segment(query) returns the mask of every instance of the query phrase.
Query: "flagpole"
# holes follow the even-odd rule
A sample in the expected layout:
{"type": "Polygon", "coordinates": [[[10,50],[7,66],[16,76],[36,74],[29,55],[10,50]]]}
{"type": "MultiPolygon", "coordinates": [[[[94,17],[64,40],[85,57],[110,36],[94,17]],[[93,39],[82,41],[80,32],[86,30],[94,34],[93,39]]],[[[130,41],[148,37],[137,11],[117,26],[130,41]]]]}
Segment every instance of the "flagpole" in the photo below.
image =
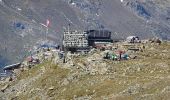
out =
{"type": "Polygon", "coordinates": [[[50,23],[49,19],[48,18],[46,21],[46,43],[47,41],[48,31],[48,27],[50,23]]]}
{"type": "Polygon", "coordinates": [[[46,28],[46,41],[47,43],[47,39],[48,31],[48,25],[46,28]]]}

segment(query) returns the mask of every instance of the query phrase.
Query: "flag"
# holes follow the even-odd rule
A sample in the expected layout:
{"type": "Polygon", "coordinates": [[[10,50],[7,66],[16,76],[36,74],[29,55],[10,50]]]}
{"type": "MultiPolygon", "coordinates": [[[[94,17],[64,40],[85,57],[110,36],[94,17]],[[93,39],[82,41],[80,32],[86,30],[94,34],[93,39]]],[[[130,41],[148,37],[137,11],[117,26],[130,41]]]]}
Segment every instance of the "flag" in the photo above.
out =
{"type": "Polygon", "coordinates": [[[48,27],[50,23],[49,19],[47,19],[46,22],[46,26],[48,27]]]}

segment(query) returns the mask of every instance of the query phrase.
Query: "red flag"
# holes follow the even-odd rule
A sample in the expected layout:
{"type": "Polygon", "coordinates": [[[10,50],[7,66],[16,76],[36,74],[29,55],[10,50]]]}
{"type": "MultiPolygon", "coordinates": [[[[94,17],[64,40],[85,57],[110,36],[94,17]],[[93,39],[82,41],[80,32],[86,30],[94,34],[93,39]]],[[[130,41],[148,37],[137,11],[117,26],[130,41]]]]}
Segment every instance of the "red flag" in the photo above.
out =
{"type": "Polygon", "coordinates": [[[49,19],[47,19],[46,24],[47,28],[48,27],[50,23],[49,19]]]}

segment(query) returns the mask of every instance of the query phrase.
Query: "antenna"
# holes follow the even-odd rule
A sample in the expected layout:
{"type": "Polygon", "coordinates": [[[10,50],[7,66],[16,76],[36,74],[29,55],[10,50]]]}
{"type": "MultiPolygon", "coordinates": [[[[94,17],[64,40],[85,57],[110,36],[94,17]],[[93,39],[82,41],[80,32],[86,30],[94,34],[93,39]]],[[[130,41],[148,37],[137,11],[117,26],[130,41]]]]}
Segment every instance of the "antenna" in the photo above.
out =
{"type": "Polygon", "coordinates": [[[70,34],[70,28],[71,24],[69,22],[68,27],[68,34],[70,34]]]}

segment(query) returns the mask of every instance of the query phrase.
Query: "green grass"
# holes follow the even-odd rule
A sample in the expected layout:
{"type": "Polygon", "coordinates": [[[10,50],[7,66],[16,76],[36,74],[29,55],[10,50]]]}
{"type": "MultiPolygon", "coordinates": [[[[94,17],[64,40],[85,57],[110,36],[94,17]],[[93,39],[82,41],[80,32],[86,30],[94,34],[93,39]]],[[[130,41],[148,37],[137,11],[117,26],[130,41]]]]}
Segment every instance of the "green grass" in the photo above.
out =
{"type": "MultiPolygon", "coordinates": [[[[149,95],[147,98],[151,97],[152,98],[167,98],[168,94],[161,91],[167,86],[169,86],[170,82],[168,76],[170,76],[170,61],[168,58],[170,55],[170,50],[169,52],[170,47],[169,43],[164,43],[160,46],[156,45],[145,44],[148,45],[144,52],[139,52],[135,53],[141,58],[139,59],[124,61],[119,61],[115,62],[110,60],[103,61],[108,64],[107,65],[111,66],[109,74],[100,75],[98,74],[94,75],[84,74],[79,74],[82,73],[81,69],[72,68],[72,72],[70,69],[61,68],[64,66],[54,65],[51,61],[47,61],[42,64],[35,66],[29,70],[22,72],[20,76],[18,76],[18,80],[14,85],[21,80],[25,79],[26,80],[30,80],[30,79],[38,76],[44,70],[43,74],[39,77],[27,87],[26,93],[22,93],[16,98],[20,100],[24,100],[30,98],[37,100],[41,100],[43,95],[51,100],[62,100],[60,99],[70,100],[75,97],[90,96],[95,100],[101,100],[102,96],[110,98],[111,100],[114,99],[130,100],[141,97],[146,94],[149,95]],[[137,84],[141,85],[140,90],[136,93],[129,95],[122,93],[126,90],[131,86],[135,86],[137,84]],[[78,78],[73,81],[69,80],[69,84],[65,85],[61,85],[64,79],[65,79],[71,76],[78,78]],[[164,54],[163,50],[166,50],[168,53],[157,58],[157,55],[164,54]],[[166,67],[162,67],[162,64],[166,65],[166,67]],[[53,86],[52,90],[48,89],[53,86]],[[139,66],[142,69],[138,70],[139,66]],[[167,96],[163,97],[164,93],[167,96]],[[41,90],[35,90],[39,88],[41,90]],[[129,69],[126,71],[127,67],[129,69]],[[125,75],[122,74],[125,73],[125,75]]],[[[88,55],[86,56],[81,56],[74,59],[75,67],[79,62],[83,65],[87,65],[86,58],[94,55],[88,55]]]]}

